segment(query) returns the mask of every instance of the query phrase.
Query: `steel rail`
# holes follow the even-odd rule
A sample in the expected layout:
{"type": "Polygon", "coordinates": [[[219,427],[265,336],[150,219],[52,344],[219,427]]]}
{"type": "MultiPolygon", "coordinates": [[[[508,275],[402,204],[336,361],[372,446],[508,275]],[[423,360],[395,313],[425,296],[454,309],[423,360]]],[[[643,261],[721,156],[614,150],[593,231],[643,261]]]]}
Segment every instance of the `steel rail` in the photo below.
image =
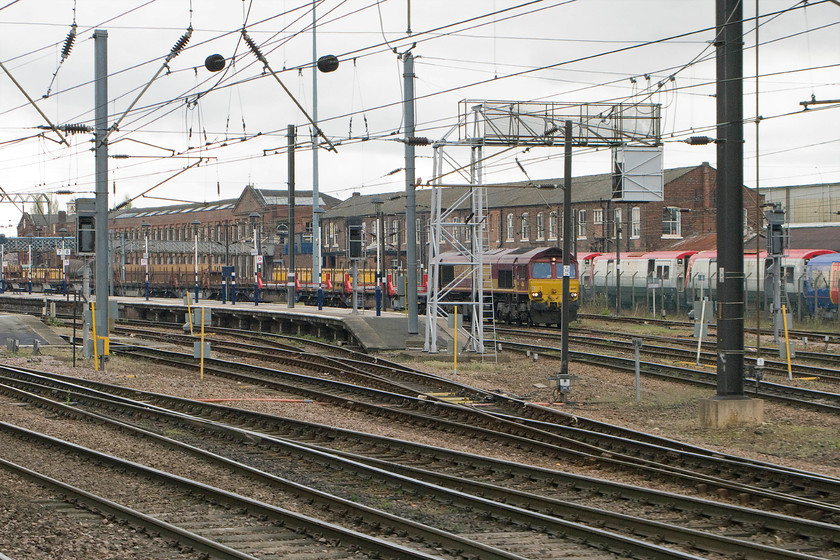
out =
{"type": "Polygon", "coordinates": [[[78,456],[83,457],[160,482],[166,485],[183,490],[208,502],[228,505],[232,508],[240,509],[249,515],[260,516],[281,523],[283,527],[302,533],[312,538],[313,534],[340,542],[345,546],[354,547],[387,557],[411,560],[432,560],[436,557],[381,539],[360,533],[334,524],[328,523],[246,497],[136,463],[122,459],[4,422],[0,422],[0,429],[21,439],[26,439],[38,445],[53,447],[78,456]]]}
{"type": "MultiPolygon", "coordinates": [[[[607,549],[630,557],[658,560],[701,560],[698,556],[599,528],[531,511],[515,506],[441,487],[365,465],[289,442],[282,442],[285,448],[296,447],[299,452],[318,456],[322,459],[338,463],[343,467],[364,471],[370,477],[376,470],[380,478],[384,476],[420,491],[463,506],[486,511],[492,518],[527,527],[538,532],[548,531],[563,539],[567,539],[597,550],[607,549]]],[[[340,539],[366,550],[394,558],[433,558],[421,552],[405,550],[402,554],[394,554],[399,545],[266,504],[197,482],[42,435],[0,421],[0,429],[18,434],[29,439],[40,438],[52,446],[96,459],[191,491],[232,507],[243,508],[254,513],[283,521],[285,526],[297,526],[309,532],[315,532],[331,539],[340,539]]],[[[494,558],[512,560],[525,560],[522,556],[485,546],[474,546],[472,550],[484,548],[480,558],[494,558]]],[[[787,555],[783,549],[778,550],[787,559],[814,559],[813,555],[787,555]]],[[[731,543],[745,549],[750,547],[736,541],[731,543]]],[[[757,547],[765,554],[771,547],[757,547]]],[[[691,534],[697,540],[698,535],[691,534]]]]}
{"type": "MultiPolygon", "coordinates": [[[[424,473],[428,471],[394,463],[394,450],[400,450],[405,460],[413,464],[422,456],[429,463],[438,466],[448,464],[461,470],[464,465],[469,466],[468,472],[493,472],[535,483],[544,488],[567,487],[589,494],[614,495],[623,499],[678,510],[701,510],[705,516],[744,526],[760,526],[767,530],[787,532],[840,545],[838,526],[768,512],[655,490],[498,459],[370,434],[239,409],[232,410],[246,420],[245,424],[270,431],[273,435],[266,437],[263,432],[246,431],[216,422],[203,422],[209,414],[205,413],[197,419],[164,408],[155,412],[177,421],[189,430],[220,432],[227,439],[274,448],[276,439],[293,441],[314,439],[333,443],[339,450],[302,441],[301,445],[322,450],[327,453],[347,456],[361,462],[385,463],[375,457],[381,450],[391,457],[388,469],[402,469],[424,473]],[[365,456],[342,450],[354,445],[365,450],[371,456],[365,456]]],[[[0,389],[13,397],[69,416],[109,423],[132,430],[137,428],[114,419],[80,409],[78,401],[70,405],[40,397],[31,392],[0,384],[0,389]]],[[[75,398],[90,401],[89,406],[100,407],[110,410],[114,402],[109,394],[102,398],[74,393],[75,398]]],[[[126,402],[128,408],[145,415],[149,398],[145,397],[140,407],[126,402]]],[[[20,382],[28,389],[42,392],[42,387],[34,383],[20,382]]],[[[165,441],[170,439],[153,433],[155,438],[165,441]]],[[[63,396],[63,390],[55,396],[63,396]]]]}
{"type": "MultiPolygon", "coordinates": [[[[840,394],[824,392],[774,383],[747,377],[744,379],[758,385],[756,393],[763,397],[790,404],[805,406],[827,412],[840,413],[840,394]]],[[[705,386],[715,386],[716,373],[688,368],[642,361],[640,365],[642,373],[673,381],[680,381],[705,386]]],[[[634,371],[635,363],[633,359],[570,350],[570,358],[579,361],[625,371],[634,371]]],[[[503,347],[521,351],[534,350],[547,357],[555,357],[560,349],[554,347],[505,341],[503,347]]]]}
{"type": "MultiPolygon", "coordinates": [[[[797,559],[815,559],[812,555],[660,522],[550,498],[486,483],[471,481],[458,477],[395,464],[391,462],[334,450],[310,444],[298,447],[283,439],[263,435],[257,432],[215,423],[202,423],[199,429],[221,431],[228,439],[232,435],[237,439],[264,447],[280,447],[286,452],[292,447],[300,453],[311,452],[324,461],[324,454],[341,457],[337,469],[358,469],[360,464],[375,468],[373,474],[389,476],[394,473],[435,485],[431,487],[412,487],[425,493],[437,491],[442,499],[464,501],[461,494],[467,491],[472,495],[501,502],[507,505],[525,509],[548,516],[572,519],[577,523],[592,524],[612,530],[664,541],[670,544],[683,546],[687,543],[698,550],[738,556],[747,559],[761,559],[769,557],[797,559]],[[450,488],[450,492],[441,491],[437,488],[450,488]],[[453,494],[452,488],[457,488],[458,492],[453,494]]],[[[257,478],[262,482],[277,483],[276,477],[214,454],[106,417],[54,403],[55,409],[70,408],[70,413],[76,415],[88,414],[93,421],[106,422],[200,456],[230,466],[257,478]]],[[[195,429],[201,420],[163,411],[156,411],[172,422],[195,429]]],[[[283,480],[282,485],[293,484],[297,493],[320,502],[325,501],[320,492],[283,480]]],[[[785,518],[784,525],[786,532],[799,524],[802,531],[819,532],[812,522],[806,524],[794,518],[785,518]]],[[[820,538],[825,539],[838,530],[836,526],[817,525],[822,530],[820,538]]],[[[756,512],[749,519],[749,523],[768,523],[768,515],[756,512]]],[[[518,522],[529,525],[536,521],[531,518],[515,516],[518,522]]],[[[517,512],[508,510],[489,512],[494,515],[513,515],[517,512]]],[[[465,506],[480,509],[481,503],[467,500],[465,506]]],[[[745,508],[735,514],[735,508],[729,508],[729,514],[744,516],[745,508]]],[[[373,471],[369,469],[358,474],[370,476],[373,471]]],[[[475,549],[469,550],[462,548],[466,553],[475,553],[475,549]]],[[[487,550],[481,558],[490,558],[487,550]]],[[[356,504],[349,502],[349,508],[353,509],[356,504]]],[[[452,547],[451,541],[444,544],[452,547]]]]}
{"type": "Polygon", "coordinates": [[[117,503],[4,459],[0,457],[0,467],[20,477],[64,495],[64,500],[96,513],[124,520],[134,527],[139,527],[156,532],[167,539],[174,540],[195,550],[222,560],[260,560],[253,556],[233,549],[196,534],[117,503]]]}
{"type": "MultiPolygon", "coordinates": [[[[508,434],[498,434],[490,430],[479,429],[480,437],[505,438],[512,444],[541,453],[587,462],[600,462],[613,468],[638,470],[651,476],[670,479],[693,488],[698,487],[716,488],[721,491],[750,496],[755,503],[778,504],[787,507],[792,511],[809,511],[820,512],[817,517],[827,519],[837,518],[840,507],[810,499],[793,497],[780,492],[760,488],[692,471],[685,468],[626,456],[614,451],[605,454],[603,449],[595,448],[552,434],[555,444],[546,443],[508,434]],[[562,446],[565,442],[585,449],[592,449],[593,452],[576,451],[562,446]]],[[[157,402],[166,402],[168,408],[187,411],[191,414],[201,414],[218,419],[229,413],[224,407],[161,395],[155,395],[111,386],[110,390],[124,393],[135,397],[142,393],[144,399],[153,399],[157,402]]],[[[49,383],[51,378],[56,379],[55,383],[75,383],[81,386],[95,387],[102,385],[95,382],[65,378],[57,375],[45,376],[45,372],[33,372],[44,377],[44,382],[49,383]]],[[[367,409],[372,412],[385,412],[388,417],[405,421],[405,414],[390,407],[379,406],[367,409]]],[[[673,459],[672,453],[665,449],[661,454],[666,459],[673,459]]],[[[456,423],[448,423],[450,431],[455,431],[460,425],[456,423]]],[[[12,375],[20,368],[2,368],[12,375]]],[[[531,430],[532,435],[544,436],[546,432],[531,430]]],[[[347,397],[342,397],[338,402],[345,406],[348,402],[347,397]]],[[[800,480],[806,477],[794,476],[787,473],[788,477],[800,480]]],[[[471,427],[471,435],[477,430],[471,427]]]]}
{"type": "MultiPolygon", "coordinates": [[[[316,503],[332,511],[339,509],[349,518],[362,519],[374,526],[391,528],[396,533],[409,532],[448,550],[459,550],[477,557],[505,560],[519,557],[467,538],[357,503],[271,474],[194,445],[188,444],[102,414],[80,409],[79,402],[74,402],[73,406],[50,400],[30,392],[0,384],[0,390],[17,398],[77,419],[108,425],[131,434],[149,439],[175,450],[182,451],[250,477],[260,484],[267,484],[293,494],[309,502],[316,503]]],[[[136,415],[160,417],[173,424],[201,433],[212,431],[222,434],[225,439],[233,439],[251,447],[256,443],[266,446],[271,445],[288,453],[289,448],[282,439],[264,436],[258,433],[214,422],[137,403],[110,400],[91,396],[73,395],[91,406],[112,411],[116,405],[136,415]]],[[[33,384],[30,389],[38,390],[33,384]]]]}
{"type": "MultiPolygon", "coordinates": [[[[646,344],[641,347],[642,353],[679,358],[693,362],[697,359],[697,341],[685,339],[685,343],[694,347],[690,349],[646,344]]],[[[829,370],[824,366],[804,365],[801,361],[793,364],[794,375],[817,377],[822,381],[840,383],[840,370],[829,370]]],[[[582,344],[631,351],[633,343],[629,340],[611,338],[593,337],[585,335],[570,335],[572,340],[582,344]]],[[[797,358],[823,362],[833,365],[840,364],[840,355],[797,351],[797,358]]],[[[560,339],[560,334],[539,331],[498,328],[497,333],[531,337],[537,336],[541,338],[560,339]]],[[[788,376],[787,362],[764,359],[764,373],[775,373],[788,376]]],[[[703,350],[700,354],[701,362],[715,365],[717,357],[715,350],[703,350]]],[[[670,344],[684,342],[680,339],[640,335],[643,340],[653,339],[659,341],[665,341],[670,344]]],[[[778,352],[768,349],[762,349],[762,356],[777,356],[778,352]]],[[[745,356],[745,361],[755,366],[755,357],[745,356]]],[[[703,348],[715,348],[714,343],[704,343],[703,348]]],[[[622,335],[629,339],[635,335],[622,335]]]]}

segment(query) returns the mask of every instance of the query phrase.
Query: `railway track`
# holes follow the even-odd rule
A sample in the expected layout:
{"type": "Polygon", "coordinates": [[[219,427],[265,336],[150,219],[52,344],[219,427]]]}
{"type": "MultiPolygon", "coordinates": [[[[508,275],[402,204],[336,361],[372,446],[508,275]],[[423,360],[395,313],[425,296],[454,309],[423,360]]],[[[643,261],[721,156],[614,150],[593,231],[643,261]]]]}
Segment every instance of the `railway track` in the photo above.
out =
{"type": "MultiPolygon", "coordinates": [[[[832,392],[814,390],[785,384],[775,383],[753,377],[745,376],[745,382],[753,387],[747,387],[747,392],[772,400],[794,406],[805,407],[825,412],[834,413],[840,412],[840,394],[832,392]]],[[[671,381],[689,383],[716,389],[716,372],[655,362],[640,361],[640,374],[671,381]]],[[[618,356],[569,350],[570,359],[619,370],[631,372],[635,371],[635,360],[618,356]]],[[[526,352],[536,352],[545,357],[560,358],[560,349],[552,346],[507,341],[502,343],[504,348],[526,352]]]]}
{"type": "Polygon", "coordinates": [[[2,422],[0,426],[0,440],[6,449],[6,457],[0,464],[5,469],[71,496],[73,501],[106,515],[125,520],[151,531],[157,532],[214,558],[249,560],[257,558],[310,558],[314,557],[365,558],[386,557],[431,560],[434,556],[371,537],[213,487],[2,422]]]}
{"type": "MultiPolygon", "coordinates": [[[[221,424],[219,411],[203,414],[218,419],[211,421],[151,406],[154,395],[142,395],[142,401],[131,402],[124,398],[112,399],[103,393],[73,392],[73,407],[59,402],[69,387],[45,387],[43,392],[54,392],[59,401],[47,401],[21,389],[4,389],[72,417],[85,416],[89,422],[110,422],[124,430],[141,431],[140,426],[128,427],[127,420],[146,425],[145,437],[167,439],[153,433],[163,430],[201,433],[201,445],[207,445],[208,433],[215,433],[220,441],[215,447],[246,447],[248,451],[235,453],[261,465],[277,460],[277,454],[311,457],[307,472],[321,465],[332,464],[330,480],[340,472],[352,472],[354,491],[359,492],[358,480],[368,480],[388,470],[409,481],[414,494],[433,495],[439,501],[452,502],[493,519],[509,518],[516,525],[529,527],[538,522],[538,534],[523,540],[524,532],[498,534],[521,545],[528,540],[540,547],[533,557],[552,558],[555,548],[547,548],[542,534],[562,533],[565,537],[632,557],[671,558],[691,557],[659,547],[637,549],[636,538],[648,538],[691,548],[707,557],[778,558],[816,558],[802,550],[815,552],[836,547],[837,527],[796,518],[636,488],[526,466],[361,434],[298,422],[291,428],[286,420],[233,409],[221,424]],[[590,495],[589,500],[627,511],[622,513],[557,499],[556,494],[590,495]],[[661,521],[662,517],[678,517],[685,527],[661,521]],[[103,411],[121,418],[106,420],[91,410],[103,411]],[[290,432],[295,440],[309,440],[300,446],[287,442],[290,432]],[[327,441],[346,450],[339,453],[325,445],[327,441]],[[627,533],[624,538],[607,535],[613,530],[627,533]],[[579,526],[597,525],[584,534],[579,526]],[[761,526],[764,531],[756,532],[747,528],[761,526]],[[347,452],[348,446],[366,453],[347,452]],[[439,489],[449,487],[458,489],[447,493],[439,489]],[[788,549],[778,546],[780,540],[787,542],[788,549]],[[325,429],[334,435],[324,438],[325,429]],[[484,498],[467,499],[468,494],[484,498]],[[393,459],[401,455],[400,465],[393,459]],[[367,471],[357,465],[368,464],[367,471]],[[661,515],[664,507],[669,516],[661,515]]],[[[489,558],[505,556],[491,556],[489,550],[476,557],[489,558]]],[[[207,455],[192,448],[195,455],[207,455]]],[[[40,385],[32,382],[30,390],[40,385]]],[[[285,459],[284,465],[296,462],[285,459]]],[[[306,499],[314,500],[310,491],[306,499]]]]}
{"type": "MultiPolygon", "coordinates": [[[[358,386],[333,380],[278,371],[245,364],[213,360],[205,364],[205,372],[253,385],[258,384],[279,392],[335,404],[409,425],[461,434],[467,437],[494,440],[535,453],[581,464],[599,463],[604,468],[635,472],[670,480],[694,490],[700,485],[710,491],[736,494],[760,507],[774,507],[789,511],[810,511],[814,518],[833,522],[836,515],[840,481],[807,473],[735,458],[643,434],[562,414],[503,396],[486,393],[494,400],[479,407],[438,401],[358,386]],[[789,493],[777,493],[774,488],[789,488],[789,493]],[[739,480],[750,480],[751,484],[740,484],[739,480]]],[[[144,348],[128,350],[133,355],[181,367],[196,368],[195,360],[190,356],[144,348]]],[[[78,381],[80,385],[90,385],[89,381],[78,381]]],[[[124,396],[132,397],[129,389],[124,396]]]]}
{"type": "MultiPolygon", "coordinates": [[[[828,369],[840,364],[840,355],[835,354],[797,351],[791,370],[793,376],[832,385],[840,385],[840,369],[828,369]],[[803,360],[823,365],[802,364],[803,360]]],[[[697,362],[697,340],[684,340],[674,337],[653,337],[645,335],[637,337],[649,343],[642,346],[641,353],[661,357],[671,361],[693,363],[697,362]]],[[[615,333],[610,333],[611,337],[582,334],[570,334],[569,338],[570,342],[592,347],[627,353],[633,353],[632,339],[634,335],[624,335],[617,339],[615,333]]],[[[762,354],[764,358],[763,374],[772,374],[779,378],[788,378],[788,363],[775,359],[766,359],[771,356],[778,359],[778,351],[763,349],[762,354]]],[[[560,340],[561,335],[556,332],[528,329],[498,328],[497,333],[510,336],[554,340],[560,340]]],[[[714,343],[705,342],[699,355],[701,364],[715,365],[717,361],[714,343]]],[[[744,356],[745,364],[754,369],[756,365],[756,357],[744,356]]]]}
{"type": "MultiPolygon", "coordinates": [[[[663,319],[638,317],[619,315],[602,315],[583,313],[578,313],[578,317],[593,320],[604,320],[612,322],[639,323],[685,329],[691,331],[694,327],[694,321],[682,321],[663,319]]],[[[828,330],[822,331],[810,331],[795,329],[789,329],[788,333],[791,338],[800,338],[806,337],[810,340],[823,340],[831,344],[840,344],[840,334],[828,330]]],[[[767,329],[760,329],[761,335],[772,335],[774,331],[767,329]]],[[[755,334],[756,329],[745,325],[744,332],[755,334]]],[[[716,329],[716,324],[710,322],[709,329],[711,330],[716,329]]],[[[714,336],[713,332],[710,336],[714,336]]]]}

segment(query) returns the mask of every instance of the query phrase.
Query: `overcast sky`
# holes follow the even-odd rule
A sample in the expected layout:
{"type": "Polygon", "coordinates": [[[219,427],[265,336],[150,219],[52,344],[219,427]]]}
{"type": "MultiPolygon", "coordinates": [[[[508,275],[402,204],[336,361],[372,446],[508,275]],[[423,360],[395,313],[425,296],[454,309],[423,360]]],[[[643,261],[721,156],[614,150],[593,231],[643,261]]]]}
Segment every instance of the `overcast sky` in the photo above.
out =
{"type": "MultiPolygon", "coordinates": [[[[343,199],[358,191],[364,194],[405,190],[402,154],[402,65],[393,49],[403,52],[415,41],[418,136],[442,139],[458,121],[458,104],[461,99],[586,103],[643,101],[662,104],[666,168],[716,162],[714,146],[689,146],[681,141],[693,134],[715,135],[714,0],[448,0],[318,0],[317,55],[334,54],[341,60],[338,71],[318,75],[318,113],[322,129],[339,152],[319,151],[321,192],[343,199]]],[[[111,124],[125,112],[190,24],[194,30],[189,44],[149,88],[110,139],[110,154],[131,157],[109,160],[109,206],[133,198],[203,158],[201,165],[182,173],[135,201],[135,207],[236,197],[249,182],[259,188],[287,188],[286,125],[298,124],[297,189],[312,189],[312,162],[307,119],[241,40],[243,24],[282,81],[308,112],[312,112],[312,2],[308,0],[5,0],[0,3],[0,60],[53,123],[93,123],[94,29],[107,30],[111,124]],[[227,71],[211,74],[203,66],[206,56],[217,53],[228,59],[227,71]],[[59,66],[63,45],[75,17],[79,32],[69,57],[59,66]]],[[[806,8],[794,0],[745,1],[745,182],[754,187],[758,161],[761,187],[840,181],[840,106],[818,105],[804,112],[800,101],[840,100],[840,6],[830,0],[811,0],[806,8]],[[760,152],[756,159],[755,4],[761,16],[759,59],[760,152]]],[[[61,206],[76,196],[94,196],[92,134],[69,135],[70,148],[58,143],[56,134],[36,128],[46,123],[6,74],[0,74],[0,186],[8,193],[74,191],[57,197],[61,206]]],[[[562,177],[562,146],[552,148],[514,149],[488,159],[485,182],[562,177]]],[[[577,149],[573,175],[609,172],[609,150],[577,149]]],[[[8,203],[0,206],[0,231],[12,235],[21,213],[8,203]]],[[[432,148],[418,147],[417,177],[432,178],[432,148]]],[[[449,153],[466,165],[469,151],[454,149],[449,153]]]]}

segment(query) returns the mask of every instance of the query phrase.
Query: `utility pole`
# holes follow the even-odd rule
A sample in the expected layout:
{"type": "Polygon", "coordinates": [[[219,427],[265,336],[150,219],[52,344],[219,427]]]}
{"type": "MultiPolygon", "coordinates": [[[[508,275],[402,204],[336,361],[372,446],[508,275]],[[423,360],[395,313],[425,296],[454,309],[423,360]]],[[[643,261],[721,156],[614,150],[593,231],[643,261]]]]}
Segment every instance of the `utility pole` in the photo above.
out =
{"type": "MultiPolygon", "coordinates": [[[[108,167],[107,137],[108,132],[107,43],[107,30],[94,30],[95,60],[95,205],[96,212],[95,223],[95,236],[96,270],[95,286],[96,294],[96,339],[102,339],[104,343],[108,336],[108,286],[109,280],[108,259],[108,193],[107,189],[108,167]]],[[[104,370],[104,360],[99,366],[104,370]]],[[[99,353],[95,347],[94,352],[99,353]]]]}
{"type": "Polygon", "coordinates": [[[717,0],[717,133],[718,195],[717,199],[718,263],[719,268],[718,281],[719,306],[718,335],[717,397],[743,397],[744,332],[743,243],[743,61],[742,2],[738,0],[717,0]]]}
{"type": "Polygon", "coordinates": [[[296,281],[295,272],[295,145],[296,141],[295,126],[291,124],[287,126],[288,158],[288,199],[289,203],[288,216],[289,220],[288,229],[288,244],[289,250],[287,284],[287,304],[290,309],[294,307],[296,281]]]}
{"type": "Polygon", "coordinates": [[[612,212],[612,218],[615,241],[616,263],[616,310],[617,314],[621,315],[621,252],[620,245],[622,228],[621,227],[621,220],[616,218],[616,213],[620,211],[617,202],[612,212]]]}
{"type": "Polygon", "coordinates": [[[418,311],[416,243],[416,225],[415,221],[416,209],[415,186],[415,149],[412,141],[415,133],[414,112],[414,66],[413,57],[410,50],[403,55],[404,69],[404,96],[405,144],[406,210],[406,240],[407,277],[406,300],[408,323],[408,334],[418,334],[418,311]]]}
{"type": "MultiPolygon", "coordinates": [[[[561,375],[568,375],[568,355],[570,312],[569,308],[570,296],[570,256],[572,245],[573,226],[572,221],[572,198],[571,194],[572,184],[572,121],[565,121],[564,155],[564,186],[563,219],[563,252],[562,256],[563,266],[562,292],[563,300],[561,311],[562,330],[561,335],[561,375]]],[[[560,382],[558,378],[558,390],[560,382]]]]}
{"type": "Polygon", "coordinates": [[[312,139],[313,143],[312,156],[313,169],[312,188],[313,203],[312,212],[312,235],[313,243],[312,264],[313,280],[321,286],[321,251],[319,185],[319,152],[318,129],[317,125],[318,117],[317,77],[318,73],[317,63],[318,59],[317,52],[316,29],[316,0],[312,0],[312,7],[313,26],[312,43],[313,69],[313,105],[312,114],[313,120],[316,124],[312,131],[312,139]]]}
{"type": "Polygon", "coordinates": [[[741,423],[760,423],[763,419],[763,401],[744,396],[744,316],[743,197],[743,2],[739,0],[716,0],[716,61],[717,143],[717,236],[718,268],[717,275],[718,297],[717,391],[715,396],[701,402],[700,418],[702,425],[710,427],[727,427],[741,423]]]}

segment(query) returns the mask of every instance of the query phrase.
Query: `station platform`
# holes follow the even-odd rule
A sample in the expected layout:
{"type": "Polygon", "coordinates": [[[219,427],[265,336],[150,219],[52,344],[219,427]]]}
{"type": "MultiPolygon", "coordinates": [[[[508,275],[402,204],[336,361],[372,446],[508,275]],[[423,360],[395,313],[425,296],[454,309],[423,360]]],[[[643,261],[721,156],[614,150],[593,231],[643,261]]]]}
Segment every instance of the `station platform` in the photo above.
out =
{"type": "Polygon", "coordinates": [[[11,314],[0,311],[0,344],[5,346],[7,339],[16,339],[20,347],[33,347],[36,341],[40,345],[64,345],[69,344],[36,317],[31,315],[11,314]]]}
{"type": "MultiPolygon", "coordinates": [[[[200,315],[202,308],[211,311],[208,325],[293,335],[311,335],[359,347],[368,352],[408,350],[422,350],[425,342],[426,315],[418,317],[418,334],[408,334],[408,318],[404,312],[387,311],[378,316],[373,309],[359,309],[356,313],[350,308],[318,307],[296,303],[294,307],[288,307],[287,303],[261,303],[257,306],[252,302],[223,303],[215,300],[201,300],[188,306],[184,299],[164,298],[151,298],[121,296],[109,298],[111,302],[116,302],[119,319],[138,319],[162,322],[180,322],[186,324],[193,313],[200,315]]],[[[65,296],[21,293],[0,294],[0,314],[11,313],[44,314],[55,304],[56,312],[65,316],[72,314],[74,305],[79,315],[82,305],[65,296]]],[[[452,352],[454,337],[453,331],[443,319],[438,319],[437,344],[440,353],[452,352]]]]}

